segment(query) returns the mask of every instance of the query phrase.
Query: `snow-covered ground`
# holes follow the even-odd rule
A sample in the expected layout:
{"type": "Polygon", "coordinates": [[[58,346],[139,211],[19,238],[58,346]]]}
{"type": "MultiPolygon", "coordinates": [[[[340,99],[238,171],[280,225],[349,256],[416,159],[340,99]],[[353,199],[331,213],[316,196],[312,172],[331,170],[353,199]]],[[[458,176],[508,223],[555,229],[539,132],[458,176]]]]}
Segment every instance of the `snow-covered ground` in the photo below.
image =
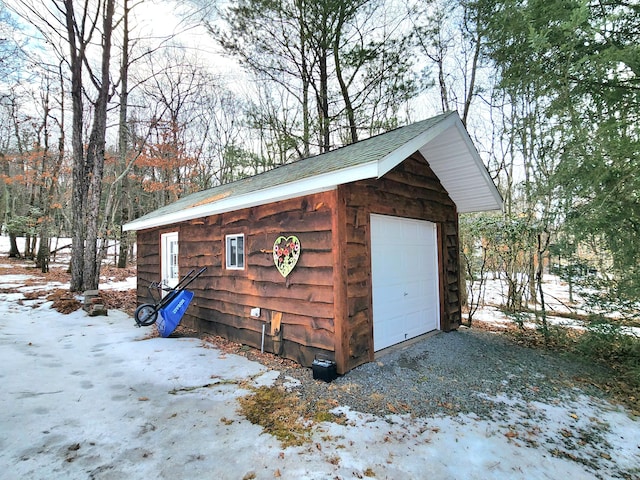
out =
{"type": "MultiPolygon", "coordinates": [[[[587,311],[580,306],[585,303],[577,287],[573,294],[573,303],[569,299],[569,288],[568,283],[555,275],[545,274],[543,278],[542,287],[545,295],[546,317],[549,325],[562,326],[582,330],[586,327],[583,321],[568,318],[562,315],[570,314],[587,315],[587,311]]],[[[513,318],[500,311],[496,306],[506,304],[507,293],[507,285],[497,277],[487,279],[483,287],[484,293],[484,302],[473,316],[473,320],[490,323],[497,326],[514,324],[513,318]]],[[[525,327],[536,327],[534,314],[521,314],[525,327]]],[[[640,327],[622,327],[620,331],[640,338],[640,327]]],[[[615,318],[618,314],[614,313],[609,315],[615,318]]]]}
{"type": "MultiPolygon", "coordinates": [[[[571,403],[556,404],[532,403],[527,406],[536,422],[518,416],[522,409],[514,409],[513,417],[492,422],[465,415],[422,418],[399,416],[378,417],[336,407],[349,418],[345,425],[327,422],[314,424],[312,441],[304,446],[282,448],[278,441],[239,415],[237,398],[247,393],[251,385],[271,385],[278,373],[245,358],[220,351],[212,345],[193,338],[146,338],[147,330],[135,328],[133,319],[120,311],[110,311],[107,317],[88,317],[83,310],[62,316],[41,300],[25,300],[22,294],[25,275],[0,275],[1,288],[18,290],[0,294],[0,463],[3,467],[0,477],[8,479],[91,479],[184,478],[219,479],[326,479],[377,478],[400,479],[507,479],[614,478],[621,470],[640,476],[640,426],[623,408],[584,396],[571,403]],[[561,437],[595,424],[602,427],[591,431],[607,449],[592,451],[592,466],[553,454],[544,446],[544,437],[561,437]],[[526,443],[527,429],[534,430],[541,441],[526,443]]],[[[517,398],[493,398],[497,401],[519,403],[517,398]]]]}

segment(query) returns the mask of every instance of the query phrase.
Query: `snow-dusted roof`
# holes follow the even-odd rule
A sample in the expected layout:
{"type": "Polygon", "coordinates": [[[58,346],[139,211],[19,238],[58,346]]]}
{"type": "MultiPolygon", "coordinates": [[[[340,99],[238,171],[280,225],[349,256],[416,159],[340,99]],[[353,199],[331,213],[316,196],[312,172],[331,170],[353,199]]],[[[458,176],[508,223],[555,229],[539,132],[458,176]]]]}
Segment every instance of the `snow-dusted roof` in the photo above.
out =
{"type": "Polygon", "coordinates": [[[257,175],[189,195],[124,225],[123,230],[141,230],[269,203],[334,189],[339,185],[365,179],[380,178],[418,150],[425,158],[461,213],[502,209],[502,199],[480,158],[465,128],[456,112],[450,112],[384,133],[329,152],[281,166],[257,175]]]}

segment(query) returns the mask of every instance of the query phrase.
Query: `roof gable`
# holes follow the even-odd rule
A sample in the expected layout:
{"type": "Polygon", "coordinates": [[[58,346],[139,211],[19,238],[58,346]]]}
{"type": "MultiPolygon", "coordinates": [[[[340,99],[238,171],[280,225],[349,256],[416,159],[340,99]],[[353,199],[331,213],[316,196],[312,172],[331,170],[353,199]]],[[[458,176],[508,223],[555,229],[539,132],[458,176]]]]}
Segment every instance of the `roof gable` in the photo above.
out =
{"type": "Polygon", "coordinates": [[[123,230],[141,230],[226,212],[334,189],[339,185],[365,179],[381,177],[415,152],[420,151],[455,203],[459,213],[501,209],[502,199],[482,162],[457,113],[450,112],[384,133],[326,153],[281,166],[257,175],[189,195],[124,225],[123,230]]]}

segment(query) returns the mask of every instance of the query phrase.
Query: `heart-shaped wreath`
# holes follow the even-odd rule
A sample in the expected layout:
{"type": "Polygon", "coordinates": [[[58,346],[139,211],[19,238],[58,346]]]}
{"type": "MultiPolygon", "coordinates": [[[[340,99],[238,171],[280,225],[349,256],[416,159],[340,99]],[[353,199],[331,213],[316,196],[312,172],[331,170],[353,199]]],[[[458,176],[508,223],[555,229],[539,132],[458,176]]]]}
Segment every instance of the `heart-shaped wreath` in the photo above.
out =
{"type": "Polygon", "coordinates": [[[285,236],[280,236],[274,241],[273,252],[273,256],[276,267],[282,276],[286,278],[296,265],[300,255],[301,247],[299,239],[295,236],[283,237],[285,236]]]}

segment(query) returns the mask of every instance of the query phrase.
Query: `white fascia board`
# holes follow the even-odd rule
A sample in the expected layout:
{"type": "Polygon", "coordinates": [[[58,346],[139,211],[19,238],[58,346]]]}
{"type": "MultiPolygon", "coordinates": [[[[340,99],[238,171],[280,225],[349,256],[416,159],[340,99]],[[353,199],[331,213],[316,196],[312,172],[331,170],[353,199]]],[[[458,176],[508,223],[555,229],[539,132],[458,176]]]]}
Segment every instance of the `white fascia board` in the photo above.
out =
{"type": "Polygon", "coordinates": [[[495,207],[490,210],[503,210],[503,199],[501,195],[490,176],[476,148],[461,122],[456,126],[461,138],[465,143],[470,154],[470,156],[476,167],[479,175],[485,184],[491,195],[495,201],[495,207]]]}
{"type": "Polygon", "coordinates": [[[389,154],[378,162],[378,170],[377,179],[383,176],[425,145],[437,137],[446,130],[456,123],[456,120],[461,123],[457,115],[450,115],[424,132],[418,135],[411,140],[389,154]]]}
{"type": "Polygon", "coordinates": [[[145,220],[135,220],[123,226],[124,231],[142,230],[186,221],[204,217],[257,206],[307,195],[327,191],[334,189],[339,185],[369,178],[375,178],[377,174],[377,161],[303,179],[237,196],[233,196],[220,200],[145,220]]]}
{"type": "MultiPolygon", "coordinates": [[[[437,138],[451,128],[455,129],[458,139],[464,143],[468,155],[463,156],[474,166],[474,175],[482,184],[477,186],[482,191],[482,195],[485,199],[479,206],[474,203],[469,205],[456,203],[459,213],[494,210],[501,210],[503,206],[503,200],[487,171],[459,116],[451,115],[394,151],[381,160],[378,169],[378,178],[383,176],[419,149],[426,159],[430,158],[428,145],[437,138]],[[492,199],[487,201],[485,197],[489,197],[492,199]]],[[[446,177],[439,172],[437,163],[432,163],[431,167],[434,171],[451,197],[455,200],[457,196],[455,190],[446,177]]]]}

